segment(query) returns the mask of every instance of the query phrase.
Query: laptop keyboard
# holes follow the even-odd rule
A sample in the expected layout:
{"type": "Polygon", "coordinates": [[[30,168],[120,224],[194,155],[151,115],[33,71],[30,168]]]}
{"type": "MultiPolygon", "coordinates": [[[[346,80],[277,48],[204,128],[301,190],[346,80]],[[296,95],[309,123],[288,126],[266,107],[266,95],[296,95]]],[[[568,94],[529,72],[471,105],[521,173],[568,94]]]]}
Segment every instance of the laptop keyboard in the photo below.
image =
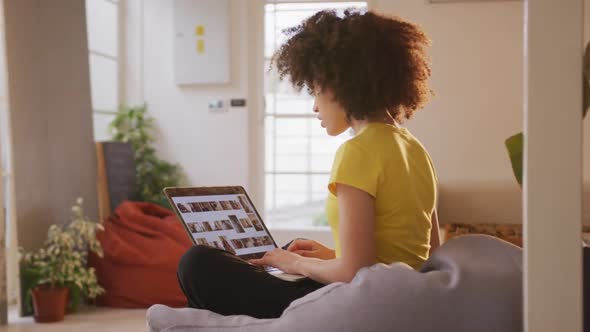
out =
{"type": "Polygon", "coordinates": [[[265,266],[264,269],[266,272],[270,272],[279,271],[279,269],[271,266],[265,266]]]}

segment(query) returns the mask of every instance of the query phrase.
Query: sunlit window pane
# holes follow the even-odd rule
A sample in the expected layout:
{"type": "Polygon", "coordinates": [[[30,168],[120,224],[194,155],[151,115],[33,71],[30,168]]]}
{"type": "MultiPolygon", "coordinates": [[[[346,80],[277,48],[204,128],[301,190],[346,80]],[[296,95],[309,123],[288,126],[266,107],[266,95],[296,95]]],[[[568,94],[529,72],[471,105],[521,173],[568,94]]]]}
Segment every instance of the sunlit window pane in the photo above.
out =
{"type": "Polygon", "coordinates": [[[278,172],[299,172],[308,170],[307,160],[307,156],[303,155],[298,156],[292,155],[275,155],[276,162],[275,171],[278,172]]]}
{"type": "Polygon", "coordinates": [[[266,117],[265,122],[265,172],[274,172],[274,140],[275,142],[274,135],[274,118],[270,117],[266,117]]]}
{"type": "Polygon", "coordinates": [[[117,4],[109,1],[101,0],[86,0],[87,26],[88,46],[89,50],[97,52],[114,57],[118,57],[118,8],[117,4]]]}
{"type": "Polygon", "coordinates": [[[334,159],[333,155],[314,155],[311,159],[311,161],[310,170],[314,172],[320,172],[331,169],[331,167],[333,163],[333,159],[334,159]]]}
{"type": "Polygon", "coordinates": [[[287,97],[277,98],[276,105],[276,114],[306,114],[313,115],[313,100],[308,97],[308,98],[289,96],[291,97],[287,97]]]}
{"type": "MultiPolygon", "coordinates": [[[[314,135],[310,137],[311,155],[320,155],[327,154],[332,155],[343,142],[343,141],[350,136],[346,133],[335,138],[326,135],[325,131],[322,127],[323,132],[321,136],[316,136],[314,135]]],[[[313,125],[320,127],[319,122],[313,125]]]]}
{"type": "Polygon", "coordinates": [[[275,40],[274,42],[275,28],[275,15],[274,11],[275,5],[271,4],[267,4],[265,7],[265,49],[265,57],[271,57],[274,50],[275,40]]]}
{"type": "Polygon", "coordinates": [[[300,155],[307,156],[309,153],[308,139],[307,136],[277,136],[275,141],[276,147],[276,155],[300,155]]]}
{"type": "Polygon", "coordinates": [[[308,181],[308,176],[306,175],[277,174],[275,178],[275,185],[277,190],[281,192],[300,193],[304,193],[308,190],[309,186],[308,181]]]}
{"type": "Polygon", "coordinates": [[[89,56],[90,83],[94,125],[94,136],[96,141],[103,141],[111,139],[110,135],[107,130],[107,126],[115,116],[111,114],[105,114],[105,112],[116,112],[119,105],[119,51],[118,47],[119,41],[119,2],[112,0],[86,0],[86,21],[89,56]]]}
{"type": "Polygon", "coordinates": [[[275,175],[273,174],[268,174],[268,172],[265,176],[265,206],[269,209],[271,210],[275,208],[274,201],[274,192],[275,194],[274,185],[274,179],[275,175]]]}
{"type": "Polygon", "coordinates": [[[366,8],[366,2],[302,2],[294,3],[266,4],[265,9],[264,55],[265,59],[265,145],[265,203],[267,223],[272,227],[301,228],[327,225],[325,214],[325,200],[328,194],[327,186],[335,152],[342,142],[351,137],[348,132],[336,137],[328,136],[313,112],[313,99],[305,89],[299,92],[294,89],[287,78],[280,82],[275,69],[269,71],[270,58],[273,54],[288,37],[283,33],[284,29],[300,24],[303,20],[324,9],[335,9],[341,13],[345,8],[358,7],[366,8]]]}
{"type": "Polygon", "coordinates": [[[91,54],[90,54],[89,59],[91,86],[92,104],[93,110],[108,111],[116,111],[118,106],[118,66],[117,62],[111,59],[91,54]]]}
{"type": "Polygon", "coordinates": [[[278,135],[285,136],[305,137],[309,135],[311,131],[311,119],[301,118],[276,118],[276,127],[275,129],[278,135]]]}

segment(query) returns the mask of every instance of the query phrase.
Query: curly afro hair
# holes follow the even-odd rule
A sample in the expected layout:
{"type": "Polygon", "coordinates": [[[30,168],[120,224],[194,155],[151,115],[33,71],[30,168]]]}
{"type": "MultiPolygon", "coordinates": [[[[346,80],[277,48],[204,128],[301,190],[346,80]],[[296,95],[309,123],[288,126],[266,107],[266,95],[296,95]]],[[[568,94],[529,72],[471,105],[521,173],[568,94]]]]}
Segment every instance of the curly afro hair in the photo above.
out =
{"type": "Polygon", "coordinates": [[[339,17],[334,10],[325,10],[317,13],[304,21],[299,25],[283,31],[290,37],[273,56],[272,63],[276,66],[281,80],[288,76],[294,87],[299,91],[306,86],[311,95],[319,88],[332,90],[335,99],[345,110],[349,119],[380,119],[388,113],[398,121],[411,118],[414,112],[424,106],[432,93],[428,85],[431,72],[429,60],[425,50],[431,42],[420,27],[396,17],[386,17],[370,12],[347,10],[339,17]]]}

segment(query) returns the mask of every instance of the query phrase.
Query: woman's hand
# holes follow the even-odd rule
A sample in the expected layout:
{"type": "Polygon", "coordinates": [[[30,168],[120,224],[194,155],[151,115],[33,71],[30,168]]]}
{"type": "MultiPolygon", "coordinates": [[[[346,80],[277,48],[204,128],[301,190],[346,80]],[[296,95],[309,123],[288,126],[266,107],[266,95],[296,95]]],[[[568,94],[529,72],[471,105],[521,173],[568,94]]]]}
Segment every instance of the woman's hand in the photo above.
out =
{"type": "Polygon", "coordinates": [[[277,248],[273,250],[266,252],[262,258],[258,259],[252,259],[248,261],[254,265],[269,266],[275,267],[286,273],[295,274],[302,274],[297,270],[298,262],[302,257],[292,252],[277,248]]]}
{"type": "Polygon", "coordinates": [[[324,260],[335,259],[335,251],[327,247],[316,241],[312,240],[300,239],[296,239],[291,243],[287,249],[289,251],[305,257],[309,257],[318,258],[324,260]]]}

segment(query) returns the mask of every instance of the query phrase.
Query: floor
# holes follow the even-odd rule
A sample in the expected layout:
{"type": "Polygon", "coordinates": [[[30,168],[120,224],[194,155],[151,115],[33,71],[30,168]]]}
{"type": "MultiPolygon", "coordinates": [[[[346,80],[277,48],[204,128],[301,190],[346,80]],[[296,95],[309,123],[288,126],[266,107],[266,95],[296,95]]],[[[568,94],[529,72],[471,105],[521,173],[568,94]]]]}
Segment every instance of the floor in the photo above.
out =
{"type": "Polygon", "coordinates": [[[147,330],[145,317],[146,309],[121,309],[88,307],[80,309],[80,311],[66,316],[64,321],[55,323],[35,323],[32,317],[19,317],[16,308],[10,310],[9,315],[9,325],[0,327],[0,332],[67,332],[72,331],[95,332],[118,332],[122,331],[129,332],[146,332],[147,330]]]}

